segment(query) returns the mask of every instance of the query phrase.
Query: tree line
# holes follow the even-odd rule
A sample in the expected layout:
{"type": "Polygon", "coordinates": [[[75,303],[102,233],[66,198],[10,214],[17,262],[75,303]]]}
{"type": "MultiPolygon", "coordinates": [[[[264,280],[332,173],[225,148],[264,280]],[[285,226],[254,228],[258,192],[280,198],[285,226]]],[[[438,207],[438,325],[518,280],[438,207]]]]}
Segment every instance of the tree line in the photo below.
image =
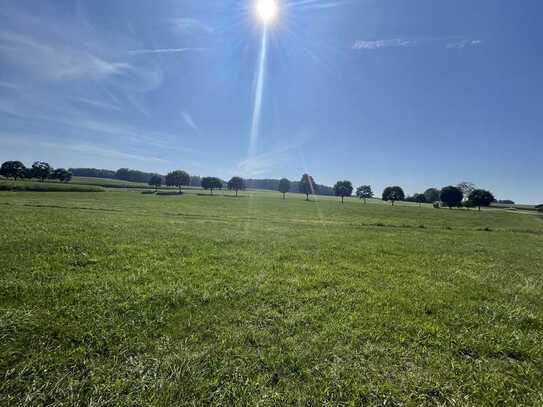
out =
{"type": "Polygon", "coordinates": [[[53,168],[49,163],[41,161],[35,161],[31,167],[26,167],[21,161],[5,161],[0,168],[0,175],[6,178],[13,178],[14,180],[21,179],[37,179],[42,182],[46,179],[50,179],[57,180],[61,182],[68,182],[72,179],[72,175],[71,171],[61,168],[53,168]]]}
{"type": "MultiPolygon", "coordinates": [[[[116,171],[91,168],[71,168],[67,170],[63,168],[53,169],[49,163],[41,161],[35,161],[29,169],[21,161],[5,161],[0,168],[0,175],[7,178],[20,179],[37,179],[43,182],[46,179],[54,179],[63,182],[69,182],[73,175],[79,176],[109,178],[135,182],[143,182],[155,187],[155,191],[164,184],[169,187],[177,187],[181,193],[183,187],[190,186],[201,187],[213,194],[213,190],[219,190],[226,187],[238,196],[238,192],[247,188],[276,190],[283,194],[283,200],[288,192],[298,192],[306,195],[306,201],[312,195],[334,195],[340,197],[342,204],[345,198],[352,197],[354,188],[350,180],[340,180],[332,187],[317,184],[312,176],[306,173],[302,175],[300,181],[291,181],[286,178],[261,180],[251,179],[246,180],[236,175],[226,182],[217,177],[209,177],[191,176],[188,172],[181,170],[172,171],[164,176],[159,174],[146,172],[125,168],[121,168],[116,171]]],[[[381,199],[394,205],[398,201],[433,204],[437,208],[444,206],[451,208],[458,207],[485,207],[497,202],[509,204],[515,204],[510,200],[497,201],[491,192],[483,189],[476,188],[474,184],[469,182],[462,182],[455,186],[450,185],[440,189],[434,188],[429,188],[422,193],[416,193],[411,196],[406,196],[403,189],[399,186],[388,186],[382,191],[381,199]]],[[[366,203],[367,199],[374,198],[374,193],[370,185],[361,185],[356,190],[355,195],[366,203]]]]}

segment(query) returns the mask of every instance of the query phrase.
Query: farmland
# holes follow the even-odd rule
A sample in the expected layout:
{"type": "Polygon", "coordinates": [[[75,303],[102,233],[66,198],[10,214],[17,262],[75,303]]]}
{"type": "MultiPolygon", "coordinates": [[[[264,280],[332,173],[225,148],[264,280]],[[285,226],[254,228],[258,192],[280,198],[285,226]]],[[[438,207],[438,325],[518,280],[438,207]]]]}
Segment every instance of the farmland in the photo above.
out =
{"type": "Polygon", "coordinates": [[[301,195],[254,191],[208,195],[199,190],[186,191],[183,195],[159,196],[115,188],[102,192],[1,192],[0,323],[0,405],[281,405],[285,404],[456,405],[509,404],[540,405],[543,401],[543,272],[543,220],[540,214],[513,213],[500,210],[448,210],[403,203],[392,206],[373,199],[366,206],[354,199],[320,198],[306,203],[301,195]]]}

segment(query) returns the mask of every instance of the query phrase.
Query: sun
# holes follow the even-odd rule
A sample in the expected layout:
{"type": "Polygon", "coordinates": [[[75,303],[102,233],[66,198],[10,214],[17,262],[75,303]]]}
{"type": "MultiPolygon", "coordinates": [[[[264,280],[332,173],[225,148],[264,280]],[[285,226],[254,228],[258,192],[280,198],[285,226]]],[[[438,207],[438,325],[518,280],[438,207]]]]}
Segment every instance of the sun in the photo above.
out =
{"type": "Polygon", "coordinates": [[[258,17],[262,23],[266,25],[272,23],[276,19],[278,12],[278,6],[276,0],[256,0],[256,12],[258,17]]]}

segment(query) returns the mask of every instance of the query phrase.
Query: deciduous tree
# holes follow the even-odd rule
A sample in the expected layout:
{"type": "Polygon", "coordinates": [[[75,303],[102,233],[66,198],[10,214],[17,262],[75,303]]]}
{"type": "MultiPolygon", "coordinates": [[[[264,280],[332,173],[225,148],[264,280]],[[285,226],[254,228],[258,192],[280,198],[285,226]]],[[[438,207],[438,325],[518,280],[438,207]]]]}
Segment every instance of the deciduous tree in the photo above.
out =
{"type": "Polygon", "coordinates": [[[468,198],[468,202],[470,202],[473,206],[477,206],[480,212],[482,206],[487,208],[491,203],[495,202],[495,198],[493,194],[487,190],[479,189],[474,189],[470,194],[468,198]]]}
{"type": "Polygon", "coordinates": [[[37,161],[32,164],[32,174],[34,178],[38,178],[39,179],[43,182],[46,178],[48,178],[51,172],[51,167],[48,163],[40,161],[37,161]]]}
{"type": "Polygon", "coordinates": [[[171,172],[166,175],[165,180],[165,184],[168,186],[173,186],[178,187],[181,193],[182,186],[186,186],[190,185],[191,181],[191,176],[186,172],[181,170],[177,170],[171,172]]]}
{"type": "Polygon", "coordinates": [[[359,199],[363,199],[364,200],[364,204],[366,204],[366,200],[371,198],[375,195],[374,194],[370,185],[363,185],[359,187],[358,187],[356,191],[356,194],[359,199]]]}
{"type": "Polygon", "coordinates": [[[290,181],[288,179],[284,178],[282,178],[279,182],[278,190],[283,194],[283,199],[285,199],[285,194],[290,191],[291,185],[290,181]]]}
{"type": "Polygon", "coordinates": [[[148,183],[150,186],[154,186],[156,192],[158,189],[162,184],[162,178],[160,175],[156,174],[154,175],[152,175],[148,183]]]}
{"type": "Polygon", "coordinates": [[[427,203],[432,203],[436,202],[440,200],[440,191],[436,188],[428,188],[424,193],[425,198],[427,203]]]}
{"type": "Polygon", "coordinates": [[[229,190],[234,190],[237,198],[238,195],[238,191],[241,190],[245,189],[245,185],[244,181],[241,177],[235,176],[228,181],[227,186],[229,190]]]}
{"type": "Polygon", "coordinates": [[[0,175],[1,175],[7,178],[13,178],[16,180],[19,178],[25,178],[26,167],[19,161],[6,161],[1,165],[0,170],[0,175]]]}
{"type": "Polygon", "coordinates": [[[353,187],[351,182],[347,180],[343,180],[341,181],[337,181],[335,185],[334,186],[334,191],[335,195],[341,198],[341,202],[343,203],[344,201],[344,197],[349,197],[351,196],[353,191],[353,187]]]}
{"type": "Polygon", "coordinates": [[[405,199],[405,194],[402,188],[398,186],[389,186],[383,191],[382,198],[383,201],[390,201],[393,207],[396,201],[401,201],[405,199]]]}
{"type": "Polygon", "coordinates": [[[223,185],[222,181],[219,178],[215,177],[203,177],[201,181],[201,186],[206,190],[210,189],[209,190],[211,191],[211,195],[213,195],[213,190],[216,189],[222,189],[223,185]]]}
{"type": "Polygon", "coordinates": [[[463,194],[461,190],[457,187],[453,186],[449,186],[442,188],[440,195],[440,200],[447,205],[450,209],[453,207],[459,207],[462,202],[463,198],[463,194]]]}
{"type": "Polygon", "coordinates": [[[307,174],[303,174],[301,179],[299,183],[299,192],[302,193],[306,194],[306,199],[308,202],[309,198],[309,194],[316,194],[316,185],[314,180],[313,177],[307,174]]]}

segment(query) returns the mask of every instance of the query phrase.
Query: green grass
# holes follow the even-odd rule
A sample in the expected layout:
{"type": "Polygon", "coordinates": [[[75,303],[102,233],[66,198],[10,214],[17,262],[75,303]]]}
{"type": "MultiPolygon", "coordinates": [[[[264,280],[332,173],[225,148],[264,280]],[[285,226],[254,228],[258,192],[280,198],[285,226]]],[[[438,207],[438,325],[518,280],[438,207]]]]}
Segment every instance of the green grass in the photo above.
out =
{"type": "Polygon", "coordinates": [[[292,405],[541,405],[543,401],[543,217],[496,210],[477,211],[438,209],[399,204],[393,207],[377,201],[364,205],[353,199],[342,205],[332,197],[306,203],[300,195],[290,194],[284,202],[276,192],[243,192],[240,197],[199,196],[195,190],[182,195],[162,196],[132,192],[108,192],[92,194],[0,192],[0,251],[0,405],[292,405]]]}
{"type": "Polygon", "coordinates": [[[1,179],[0,182],[0,191],[14,191],[53,192],[102,192],[106,190],[100,186],[83,185],[68,183],[55,182],[48,181],[44,182],[34,181],[17,181],[1,179]]]}

